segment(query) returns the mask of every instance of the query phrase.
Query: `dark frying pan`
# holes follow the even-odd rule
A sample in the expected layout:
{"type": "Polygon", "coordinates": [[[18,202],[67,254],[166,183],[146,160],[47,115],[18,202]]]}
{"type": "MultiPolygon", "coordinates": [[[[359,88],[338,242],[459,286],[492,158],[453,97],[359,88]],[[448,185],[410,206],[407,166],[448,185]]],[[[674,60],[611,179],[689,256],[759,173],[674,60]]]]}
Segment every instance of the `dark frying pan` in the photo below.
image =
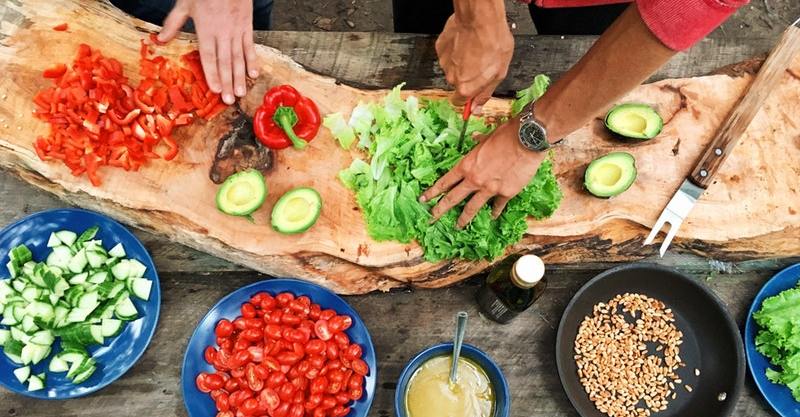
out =
{"type": "Polygon", "coordinates": [[[677,387],[678,398],[670,401],[667,410],[652,415],[656,417],[726,417],[731,415],[743,386],[745,371],[745,364],[743,343],[738,329],[721,300],[704,285],[677,271],[659,265],[639,263],[621,266],[602,273],[591,280],[579,290],[565,310],[558,329],[556,349],[556,361],[562,385],[568,397],[579,414],[584,417],[605,417],[589,399],[578,379],[573,350],[578,328],[585,316],[591,315],[593,306],[600,302],[606,302],[615,296],[627,292],[640,293],[660,300],[673,310],[677,325],[684,335],[680,355],[686,365],[677,372],[683,381],[693,387],[692,393],[677,387]],[[700,376],[695,376],[695,368],[700,369],[700,376]],[[724,400],[720,400],[720,393],[724,393],[724,400]]]}

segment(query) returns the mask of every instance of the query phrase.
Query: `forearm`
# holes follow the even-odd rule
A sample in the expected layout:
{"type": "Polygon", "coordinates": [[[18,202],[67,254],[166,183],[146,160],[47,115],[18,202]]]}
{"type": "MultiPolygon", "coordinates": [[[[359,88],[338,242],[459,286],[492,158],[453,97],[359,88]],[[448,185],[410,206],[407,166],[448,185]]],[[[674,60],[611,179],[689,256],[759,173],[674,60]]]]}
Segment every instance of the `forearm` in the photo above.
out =
{"type": "Polygon", "coordinates": [[[546,128],[551,142],[557,141],[578,129],[644,81],[668,61],[677,52],[668,48],[655,37],[642,20],[635,5],[631,5],[626,11],[598,40],[581,60],[576,64],[561,78],[538,100],[535,109],[535,116],[546,128]]]}
{"type": "Polygon", "coordinates": [[[453,0],[455,16],[461,24],[468,25],[494,25],[506,21],[505,6],[503,0],[453,0]]]}

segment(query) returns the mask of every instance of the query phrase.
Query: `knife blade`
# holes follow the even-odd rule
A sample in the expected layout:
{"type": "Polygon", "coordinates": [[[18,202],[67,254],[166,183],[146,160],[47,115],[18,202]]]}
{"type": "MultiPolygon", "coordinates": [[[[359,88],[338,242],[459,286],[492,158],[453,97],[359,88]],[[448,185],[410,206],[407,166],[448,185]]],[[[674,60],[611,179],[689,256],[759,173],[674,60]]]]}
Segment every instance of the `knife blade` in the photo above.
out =
{"type": "Polygon", "coordinates": [[[468,124],[468,121],[471,115],[472,99],[473,98],[469,98],[466,102],[462,113],[462,117],[463,123],[459,137],[458,147],[460,148],[464,141],[468,124]]]}
{"type": "Polygon", "coordinates": [[[795,23],[788,27],[764,63],[743,97],[730,112],[705,151],[702,157],[663,210],[643,245],[650,245],[665,224],[669,222],[670,228],[658,252],[663,257],[679,228],[702,194],[711,184],[715,176],[768,97],[770,92],[777,86],[794,58],[800,54],[800,18],[795,23]]]}

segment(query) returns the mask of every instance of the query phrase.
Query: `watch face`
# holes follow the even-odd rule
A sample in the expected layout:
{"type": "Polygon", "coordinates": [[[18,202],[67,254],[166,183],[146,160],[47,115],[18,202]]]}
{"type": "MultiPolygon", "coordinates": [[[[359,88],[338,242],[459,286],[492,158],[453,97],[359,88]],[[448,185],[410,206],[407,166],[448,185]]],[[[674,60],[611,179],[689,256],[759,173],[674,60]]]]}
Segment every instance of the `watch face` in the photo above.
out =
{"type": "Polygon", "coordinates": [[[521,124],[519,132],[520,140],[523,146],[530,150],[541,151],[548,149],[550,147],[546,137],[546,132],[539,124],[533,121],[527,121],[521,124]]]}

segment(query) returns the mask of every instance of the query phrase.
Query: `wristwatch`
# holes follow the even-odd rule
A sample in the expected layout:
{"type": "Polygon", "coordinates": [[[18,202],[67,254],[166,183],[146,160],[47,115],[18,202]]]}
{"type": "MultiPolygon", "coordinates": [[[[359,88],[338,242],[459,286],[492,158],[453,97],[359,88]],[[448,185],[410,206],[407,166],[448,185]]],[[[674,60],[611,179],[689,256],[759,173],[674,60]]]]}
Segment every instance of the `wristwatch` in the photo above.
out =
{"type": "Polygon", "coordinates": [[[537,152],[541,152],[549,149],[551,145],[548,140],[546,128],[534,117],[534,103],[530,102],[520,113],[520,125],[518,134],[520,142],[526,149],[537,152]]]}

